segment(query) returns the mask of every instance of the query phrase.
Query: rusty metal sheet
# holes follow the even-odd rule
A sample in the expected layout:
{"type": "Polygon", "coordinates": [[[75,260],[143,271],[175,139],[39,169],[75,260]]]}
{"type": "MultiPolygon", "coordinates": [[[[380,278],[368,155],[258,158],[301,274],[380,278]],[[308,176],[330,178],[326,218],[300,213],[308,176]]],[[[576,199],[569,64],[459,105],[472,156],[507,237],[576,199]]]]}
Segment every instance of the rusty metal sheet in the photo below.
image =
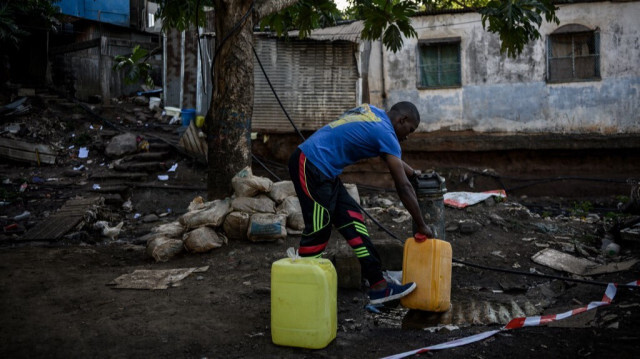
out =
{"type": "MultiPolygon", "coordinates": [[[[355,107],[357,103],[357,93],[358,73],[356,59],[357,45],[346,41],[281,40],[260,36],[256,40],[256,51],[267,74],[286,110],[298,128],[302,130],[315,130],[335,119],[347,109],[355,107]]],[[[255,91],[252,121],[252,130],[258,132],[285,133],[294,131],[277,101],[257,62],[254,67],[255,91]]]]}

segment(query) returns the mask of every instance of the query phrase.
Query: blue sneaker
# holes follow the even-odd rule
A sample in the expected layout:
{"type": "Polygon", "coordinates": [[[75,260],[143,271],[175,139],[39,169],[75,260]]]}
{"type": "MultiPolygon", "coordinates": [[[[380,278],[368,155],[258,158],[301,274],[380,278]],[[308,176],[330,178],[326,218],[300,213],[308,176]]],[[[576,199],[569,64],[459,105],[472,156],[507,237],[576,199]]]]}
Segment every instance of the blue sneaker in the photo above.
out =
{"type": "Polygon", "coordinates": [[[394,300],[399,299],[409,294],[416,288],[416,284],[412,282],[402,285],[393,284],[388,282],[386,288],[379,290],[370,290],[368,296],[369,294],[370,304],[379,304],[394,300]]]}

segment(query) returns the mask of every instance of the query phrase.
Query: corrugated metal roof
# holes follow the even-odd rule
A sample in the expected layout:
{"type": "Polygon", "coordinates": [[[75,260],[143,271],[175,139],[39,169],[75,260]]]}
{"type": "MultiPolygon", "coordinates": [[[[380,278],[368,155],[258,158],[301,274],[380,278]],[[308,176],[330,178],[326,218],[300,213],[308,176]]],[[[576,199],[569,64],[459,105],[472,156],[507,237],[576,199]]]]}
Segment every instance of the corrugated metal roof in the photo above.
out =
{"type": "MultiPolygon", "coordinates": [[[[364,28],[363,21],[355,21],[348,24],[340,25],[319,29],[313,30],[307,38],[308,39],[324,41],[330,41],[343,40],[358,43],[360,40],[360,36],[363,29],[364,28]]],[[[287,34],[291,37],[298,37],[299,31],[291,31],[287,34]]]]}

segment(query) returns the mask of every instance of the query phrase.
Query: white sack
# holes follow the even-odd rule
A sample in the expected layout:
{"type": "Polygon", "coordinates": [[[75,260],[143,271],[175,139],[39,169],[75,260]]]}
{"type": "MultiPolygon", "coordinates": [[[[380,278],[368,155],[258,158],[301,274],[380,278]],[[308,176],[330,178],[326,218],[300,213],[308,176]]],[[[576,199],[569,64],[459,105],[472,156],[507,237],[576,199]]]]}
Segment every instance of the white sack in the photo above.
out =
{"type": "Polygon", "coordinates": [[[256,213],[275,213],[275,202],[269,198],[265,196],[252,198],[246,197],[239,197],[232,200],[231,206],[234,211],[246,212],[251,214],[256,213]]]}
{"type": "Polygon", "coordinates": [[[230,239],[235,239],[239,240],[246,239],[247,234],[247,230],[249,223],[250,219],[250,215],[248,213],[235,211],[228,214],[225,219],[223,226],[224,231],[230,239]]]}
{"type": "Polygon", "coordinates": [[[247,233],[248,239],[255,242],[266,241],[273,241],[286,238],[287,233],[286,230],[286,215],[282,214],[272,214],[258,213],[252,215],[247,233]]]}
{"type": "Polygon", "coordinates": [[[295,230],[303,230],[305,226],[302,212],[299,200],[297,196],[291,196],[287,197],[277,209],[277,213],[281,213],[287,215],[287,226],[295,230]]]}
{"type": "Polygon", "coordinates": [[[245,167],[242,171],[238,172],[232,179],[232,186],[237,197],[252,197],[260,193],[266,193],[271,190],[273,183],[270,179],[263,177],[253,175],[250,167],[245,167]]]}
{"type": "Polygon", "coordinates": [[[226,244],[226,238],[218,236],[216,232],[211,227],[201,227],[185,234],[183,238],[184,245],[188,251],[195,253],[202,253],[207,252],[215,248],[219,248],[224,244],[226,244]]]}
{"type": "Polygon", "coordinates": [[[165,262],[167,261],[184,250],[183,241],[179,239],[172,239],[165,237],[157,237],[149,242],[147,246],[147,254],[152,257],[158,262],[165,262]]]}
{"type": "Polygon", "coordinates": [[[232,210],[228,200],[217,200],[212,202],[207,202],[204,209],[189,212],[180,217],[179,221],[184,226],[186,230],[203,226],[217,227],[222,225],[227,214],[232,210]]]}
{"type": "Polygon", "coordinates": [[[279,204],[288,197],[296,195],[295,189],[292,181],[282,181],[273,183],[272,189],[269,193],[269,197],[274,200],[278,204],[279,204]]]}

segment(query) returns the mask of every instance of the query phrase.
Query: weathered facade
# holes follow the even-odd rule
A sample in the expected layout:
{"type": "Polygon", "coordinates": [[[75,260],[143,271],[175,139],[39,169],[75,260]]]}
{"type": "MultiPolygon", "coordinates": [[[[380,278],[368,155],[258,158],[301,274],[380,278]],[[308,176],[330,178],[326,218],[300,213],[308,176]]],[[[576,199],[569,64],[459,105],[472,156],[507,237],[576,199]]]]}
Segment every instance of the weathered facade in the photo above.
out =
{"type": "Polygon", "coordinates": [[[412,23],[418,34],[417,38],[405,39],[405,44],[401,51],[394,53],[381,49],[383,60],[378,76],[370,81],[370,86],[380,91],[386,98],[378,98],[376,102],[390,105],[397,101],[408,100],[417,104],[423,119],[420,132],[447,129],[454,131],[469,130],[480,132],[587,133],[613,134],[618,133],[640,133],[640,23],[640,2],[586,2],[560,6],[557,15],[561,24],[544,23],[540,29],[542,38],[526,45],[522,54],[514,59],[499,53],[500,45],[498,36],[483,29],[479,13],[457,13],[414,17],[412,23]],[[420,75],[421,47],[443,49],[437,44],[449,44],[459,48],[459,61],[460,81],[453,85],[429,88],[421,86],[420,75]],[[579,72],[580,61],[597,70],[585,76],[571,76],[571,66],[555,66],[553,50],[567,61],[573,61],[574,71],[579,72]],[[552,43],[559,36],[558,42],[574,40],[573,58],[570,49],[556,49],[562,45],[552,43]],[[570,73],[565,78],[553,79],[553,68],[570,73]]]}

